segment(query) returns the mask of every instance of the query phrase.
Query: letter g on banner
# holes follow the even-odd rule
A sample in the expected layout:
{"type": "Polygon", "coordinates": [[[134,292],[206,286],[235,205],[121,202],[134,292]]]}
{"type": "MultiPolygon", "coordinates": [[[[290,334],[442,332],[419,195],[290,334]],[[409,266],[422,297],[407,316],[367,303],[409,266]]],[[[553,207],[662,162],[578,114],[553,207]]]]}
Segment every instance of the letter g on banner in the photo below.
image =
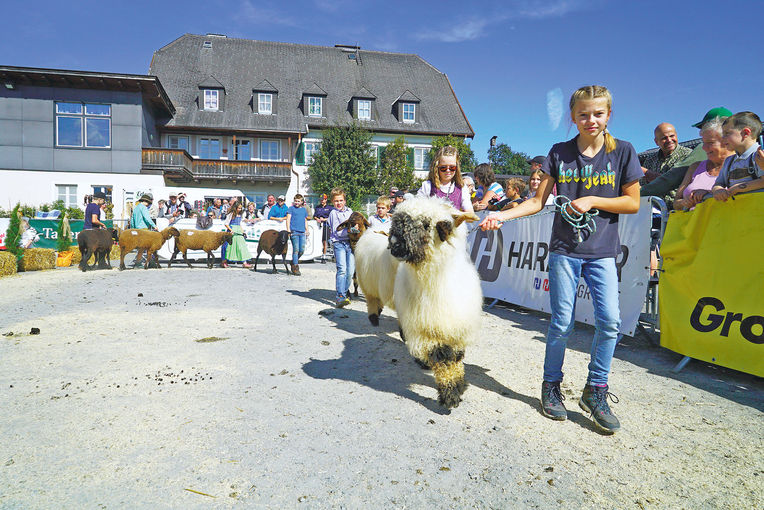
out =
{"type": "Polygon", "coordinates": [[[481,280],[490,282],[497,281],[501,270],[503,255],[503,238],[501,230],[491,231],[486,231],[478,230],[473,244],[470,256],[478,271],[481,280]],[[485,248],[481,249],[482,244],[485,244],[485,248]],[[490,262],[493,257],[493,263],[490,262]],[[480,259],[478,262],[478,255],[480,259]]]}

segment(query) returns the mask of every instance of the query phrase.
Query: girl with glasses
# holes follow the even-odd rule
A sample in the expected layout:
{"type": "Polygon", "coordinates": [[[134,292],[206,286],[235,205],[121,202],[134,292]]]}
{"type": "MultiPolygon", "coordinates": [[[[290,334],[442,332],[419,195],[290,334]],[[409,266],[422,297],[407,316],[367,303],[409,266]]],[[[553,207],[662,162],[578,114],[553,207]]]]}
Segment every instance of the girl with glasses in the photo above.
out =
{"type": "Polygon", "coordinates": [[[421,196],[435,196],[447,200],[458,210],[468,212],[474,212],[471,201],[471,193],[468,187],[464,184],[461,173],[457,148],[451,146],[445,146],[438,151],[432,161],[428,179],[424,182],[416,195],[421,196]]]}

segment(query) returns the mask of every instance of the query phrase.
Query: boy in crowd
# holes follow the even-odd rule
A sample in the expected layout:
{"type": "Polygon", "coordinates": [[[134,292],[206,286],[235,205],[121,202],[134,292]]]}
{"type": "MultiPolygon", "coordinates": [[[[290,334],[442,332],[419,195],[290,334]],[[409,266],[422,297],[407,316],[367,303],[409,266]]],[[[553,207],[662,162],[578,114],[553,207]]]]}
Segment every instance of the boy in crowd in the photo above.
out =
{"type": "Polygon", "coordinates": [[[292,245],[292,262],[291,267],[292,273],[296,276],[300,276],[299,263],[299,259],[303,254],[305,249],[306,231],[307,210],[304,206],[304,197],[300,194],[295,194],[293,204],[287,209],[286,218],[286,226],[289,233],[292,245]]]}
{"type": "Polygon", "coordinates": [[[523,201],[522,194],[524,192],[526,185],[522,178],[514,177],[507,180],[505,184],[505,188],[506,198],[497,203],[496,206],[488,209],[495,210],[505,210],[513,208],[523,201]]]}
{"type": "Polygon", "coordinates": [[[376,214],[369,217],[370,229],[376,231],[382,231],[389,234],[391,223],[391,217],[389,213],[392,205],[392,200],[387,196],[380,196],[376,202],[376,214]]]}
{"type": "Polygon", "coordinates": [[[724,122],[722,141],[729,150],[734,150],[736,154],[726,159],[712,189],[713,195],[716,200],[723,202],[739,193],[764,190],[764,152],[756,141],[762,130],[762,122],[754,112],[745,111],[734,114],[724,122]]]}

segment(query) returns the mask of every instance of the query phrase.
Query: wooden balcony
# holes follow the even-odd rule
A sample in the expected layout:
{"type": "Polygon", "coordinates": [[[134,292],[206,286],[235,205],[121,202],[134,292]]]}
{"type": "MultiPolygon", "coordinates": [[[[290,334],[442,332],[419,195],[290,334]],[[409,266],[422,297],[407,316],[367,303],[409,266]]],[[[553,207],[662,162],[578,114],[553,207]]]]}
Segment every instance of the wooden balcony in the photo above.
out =
{"type": "Polygon", "coordinates": [[[161,170],[167,177],[181,181],[208,179],[239,181],[290,181],[292,163],[282,162],[257,160],[253,161],[193,159],[184,149],[152,148],[142,148],[142,168],[149,170],[161,170]]]}

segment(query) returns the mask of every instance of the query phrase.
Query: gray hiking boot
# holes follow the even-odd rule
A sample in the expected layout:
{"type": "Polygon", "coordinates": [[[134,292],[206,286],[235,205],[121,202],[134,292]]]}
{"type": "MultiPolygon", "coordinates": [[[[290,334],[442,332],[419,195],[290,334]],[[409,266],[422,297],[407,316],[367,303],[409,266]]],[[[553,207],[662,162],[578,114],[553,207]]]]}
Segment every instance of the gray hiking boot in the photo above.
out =
{"type": "Polygon", "coordinates": [[[619,401],[617,397],[608,391],[608,386],[601,387],[593,385],[587,384],[584,389],[578,405],[585,411],[590,413],[596,426],[604,432],[613,433],[617,432],[620,428],[620,424],[618,419],[612,412],[607,402],[608,396],[615,404],[619,401]]]}
{"type": "Polygon", "coordinates": [[[560,382],[548,382],[544,381],[542,384],[541,401],[541,406],[542,412],[545,416],[555,420],[562,421],[567,419],[567,411],[563,404],[565,398],[560,389],[560,382]]]}

